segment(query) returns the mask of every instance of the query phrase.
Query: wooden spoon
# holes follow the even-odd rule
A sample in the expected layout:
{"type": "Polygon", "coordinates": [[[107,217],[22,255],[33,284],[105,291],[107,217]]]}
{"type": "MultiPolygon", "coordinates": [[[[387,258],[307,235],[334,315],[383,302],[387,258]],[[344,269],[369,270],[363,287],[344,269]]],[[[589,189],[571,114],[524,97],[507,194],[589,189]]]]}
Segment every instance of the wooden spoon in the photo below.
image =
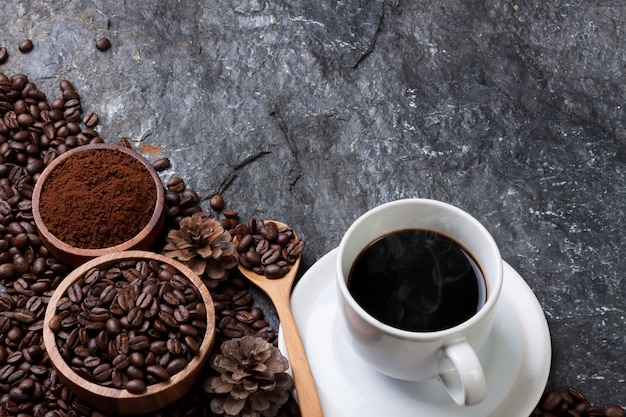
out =
{"type": "MultiPolygon", "coordinates": [[[[323,415],[315,383],[303,345],[291,311],[290,300],[292,288],[300,262],[300,255],[291,267],[290,271],[281,278],[271,279],[246,268],[239,264],[239,269],[246,278],[266,293],[275,306],[282,328],[282,333],[286,346],[294,381],[297,398],[302,417],[322,417],[323,415]]],[[[285,226],[284,223],[269,220],[264,222],[273,222],[280,228],[285,226]]]]}

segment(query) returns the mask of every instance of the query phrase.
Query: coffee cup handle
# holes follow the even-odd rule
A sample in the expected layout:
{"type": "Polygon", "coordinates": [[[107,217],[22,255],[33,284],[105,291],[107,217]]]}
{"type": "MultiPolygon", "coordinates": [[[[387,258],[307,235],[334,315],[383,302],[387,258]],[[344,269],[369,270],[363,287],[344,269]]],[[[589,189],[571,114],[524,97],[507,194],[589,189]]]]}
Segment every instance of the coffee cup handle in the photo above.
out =
{"type": "Polygon", "coordinates": [[[483,370],[479,360],[473,348],[465,341],[460,342],[446,346],[442,350],[442,357],[440,360],[440,371],[439,378],[454,401],[460,405],[471,405],[479,403],[485,398],[486,392],[486,384],[483,370]]]}

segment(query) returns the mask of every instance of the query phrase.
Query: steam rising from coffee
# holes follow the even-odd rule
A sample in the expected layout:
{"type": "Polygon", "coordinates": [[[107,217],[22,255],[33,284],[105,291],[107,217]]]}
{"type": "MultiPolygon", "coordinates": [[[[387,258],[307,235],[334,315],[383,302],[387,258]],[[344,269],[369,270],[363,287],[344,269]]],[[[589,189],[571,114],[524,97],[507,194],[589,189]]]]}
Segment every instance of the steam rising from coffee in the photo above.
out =
{"type": "Polygon", "coordinates": [[[436,232],[418,229],[410,229],[396,232],[383,236],[365,249],[357,258],[354,263],[348,279],[348,288],[357,302],[370,314],[384,323],[401,329],[415,331],[434,331],[452,327],[468,319],[478,311],[485,301],[485,286],[482,272],[471,255],[455,241],[436,232]]]}

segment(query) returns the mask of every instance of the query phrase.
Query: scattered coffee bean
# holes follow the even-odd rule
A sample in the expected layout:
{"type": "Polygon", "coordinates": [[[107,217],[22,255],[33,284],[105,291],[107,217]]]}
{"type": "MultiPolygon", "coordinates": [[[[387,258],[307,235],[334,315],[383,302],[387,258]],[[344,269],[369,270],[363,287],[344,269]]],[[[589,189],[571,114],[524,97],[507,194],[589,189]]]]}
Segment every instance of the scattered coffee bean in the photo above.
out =
{"type": "Polygon", "coordinates": [[[564,391],[551,391],[544,393],[540,401],[531,414],[531,417],[593,417],[597,416],[608,417],[624,417],[625,413],[622,407],[618,405],[612,405],[606,408],[590,404],[584,394],[574,387],[570,387],[564,391]]]}
{"type": "Polygon", "coordinates": [[[167,158],[163,157],[165,158],[159,158],[152,162],[152,165],[156,171],[162,171],[171,167],[171,161],[167,158]]]}
{"type": "Polygon", "coordinates": [[[33,51],[32,50],[34,46],[32,40],[28,39],[23,39],[25,40],[21,41],[18,47],[19,51],[23,53],[29,53],[27,52],[33,51]]]}
{"type": "Polygon", "coordinates": [[[167,189],[165,198],[166,206],[166,216],[168,223],[175,227],[179,227],[180,220],[202,210],[199,197],[194,191],[186,189],[186,185],[183,179],[179,177],[172,177],[167,183],[167,189]]]}
{"type": "Polygon", "coordinates": [[[216,194],[210,197],[209,203],[211,208],[217,211],[221,211],[224,207],[224,201],[223,196],[219,194],[216,194]]]}
{"type": "Polygon", "coordinates": [[[83,123],[88,127],[92,128],[98,124],[99,120],[99,118],[97,114],[93,112],[88,112],[83,118],[83,123]]]}
{"type": "Polygon", "coordinates": [[[611,405],[605,409],[605,417],[624,417],[625,413],[623,408],[621,406],[617,405],[611,405]]]}
{"type": "Polygon", "coordinates": [[[111,48],[111,43],[109,39],[105,37],[102,38],[98,39],[95,44],[96,48],[101,51],[105,51],[111,48]]]}
{"type": "Polygon", "coordinates": [[[3,63],[7,62],[9,56],[8,51],[6,47],[0,47],[0,64],[5,64],[3,63]]]}

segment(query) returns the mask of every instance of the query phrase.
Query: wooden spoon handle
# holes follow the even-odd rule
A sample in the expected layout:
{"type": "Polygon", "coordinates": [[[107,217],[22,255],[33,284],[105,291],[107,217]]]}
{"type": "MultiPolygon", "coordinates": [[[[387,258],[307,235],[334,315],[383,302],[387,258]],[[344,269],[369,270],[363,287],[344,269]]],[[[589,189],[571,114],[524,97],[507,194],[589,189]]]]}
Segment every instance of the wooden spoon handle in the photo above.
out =
{"type": "Polygon", "coordinates": [[[289,305],[289,300],[279,299],[281,300],[274,300],[275,307],[282,327],[282,332],[286,346],[293,375],[297,398],[302,417],[322,417],[323,414],[316,386],[305,351],[289,305]]]}

